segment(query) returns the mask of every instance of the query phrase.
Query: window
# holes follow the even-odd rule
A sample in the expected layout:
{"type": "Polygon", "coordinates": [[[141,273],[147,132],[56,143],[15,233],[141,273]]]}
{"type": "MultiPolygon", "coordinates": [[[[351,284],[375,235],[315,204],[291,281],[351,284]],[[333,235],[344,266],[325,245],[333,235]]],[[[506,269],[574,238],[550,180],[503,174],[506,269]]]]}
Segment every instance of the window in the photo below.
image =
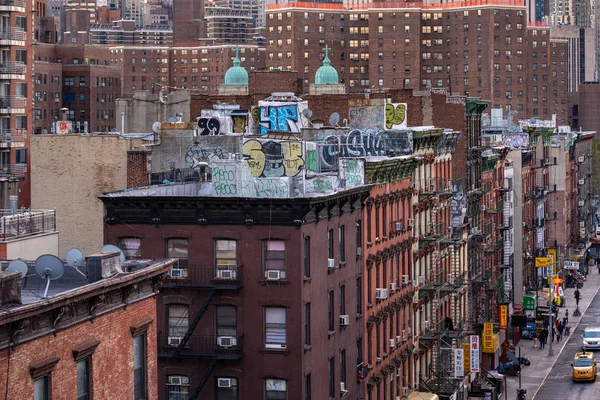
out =
{"type": "Polygon", "coordinates": [[[286,348],[286,309],[281,307],[265,307],[265,348],[286,348]]]}
{"type": "Polygon", "coordinates": [[[187,305],[179,304],[168,305],[168,328],[169,344],[177,346],[186,333],[188,329],[189,319],[189,308],[187,305]]]}
{"type": "Polygon", "coordinates": [[[340,351],[340,382],[342,382],[346,383],[346,354],[345,349],[340,351]]]}
{"type": "Polygon", "coordinates": [[[335,398],[335,362],[334,358],[330,358],[329,361],[329,398],[335,398]]]}
{"type": "Polygon", "coordinates": [[[346,315],[345,306],[345,285],[341,285],[340,288],[340,315],[346,315]]]}
{"type": "Polygon", "coordinates": [[[180,266],[187,266],[188,252],[188,239],[167,239],[167,247],[166,256],[169,258],[178,258],[180,266]]]}
{"type": "Polygon", "coordinates": [[[141,256],[141,238],[120,238],[120,248],[124,254],[127,260],[135,259],[139,259],[141,256]]]}
{"type": "Polygon", "coordinates": [[[287,400],[287,383],[285,380],[277,379],[265,379],[265,400],[287,400]]]}
{"type": "Polygon", "coordinates": [[[356,247],[361,249],[362,252],[362,221],[360,220],[359,219],[356,223],[356,247]]]}
{"type": "Polygon", "coordinates": [[[285,279],[285,241],[277,240],[268,240],[264,242],[264,264],[265,274],[270,270],[277,270],[281,272],[280,277],[285,279]]]}
{"type": "MultiPolygon", "coordinates": [[[[224,270],[234,270],[237,268],[236,247],[236,241],[224,239],[225,240],[215,240],[215,263],[217,271],[224,270]]],[[[217,272],[217,276],[219,276],[219,272],[217,272]]]]}
{"type": "Polygon", "coordinates": [[[312,396],[311,398],[311,374],[307,374],[305,377],[305,388],[304,392],[305,392],[304,400],[311,400],[312,396]]]}
{"type": "Polygon", "coordinates": [[[90,378],[91,380],[90,367],[90,357],[86,357],[85,359],[81,360],[76,363],[77,379],[77,400],[91,400],[91,385],[90,378]]]}
{"type": "Polygon", "coordinates": [[[168,400],[187,400],[189,397],[189,376],[173,375],[169,375],[167,382],[167,388],[168,400]]]}
{"type": "Polygon", "coordinates": [[[216,336],[224,336],[237,337],[237,310],[235,306],[224,305],[216,306],[216,336]]]}
{"type": "Polygon", "coordinates": [[[345,226],[343,225],[339,227],[338,232],[339,238],[338,236],[339,244],[339,256],[340,262],[345,262],[345,226]]]}
{"type": "Polygon", "coordinates": [[[304,276],[306,277],[310,277],[310,238],[311,237],[307,236],[304,239],[304,250],[303,254],[304,258],[304,276]]]}
{"type": "Polygon", "coordinates": [[[146,334],[144,333],[134,337],[134,400],[147,400],[146,369],[146,334]]]}
{"type": "Polygon", "coordinates": [[[362,279],[363,278],[359,277],[356,280],[356,288],[357,296],[356,307],[356,311],[357,315],[361,315],[362,313],[362,279]]]}
{"type": "Polygon", "coordinates": [[[328,230],[328,258],[330,259],[334,259],[334,250],[333,246],[334,238],[334,234],[333,229],[329,229],[331,230],[328,230]]]}
{"type": "MultiPolygon", "coordinates": [[[[217,387],[215,392],[216,396],[216,400],[238,400],[238,382],[236,378],[224,377],[217,377],[217,387]]],[[[173,400],[180,400],[180,398],[177,398],[173,400]]]]}
{"type": "Polygon", "coordinates": [[[311,306],[310,302],[305,303],[304,312],[304,344],[306,345],[310,345],[311,343],[311,335],[310,320],[311,306]]]}
{"type": "Polygon", "coordinates": [[[66,86],[74,86],[75,77],[64,77],[63,80],[63,85],[66,86]]]}
{"type": "Polygon", "coordinates": [[[335,330],[334,317],[334,292],[329,290],[328,295],[328,322],[329,320],[328,327],[329,331],[332,332],[335,330]]]}
{"type": "Polygon", "coordinates": [[[45,375],[34,380],[34,400],[49,400],[50,398],[49,388],[50,382],[50,375],[45,375]]]}
{"type": "Polygon", "coordinates": [[[86,78],[84,76],[80,76],[82,77],[79,77],[79,86],[85,86],[86,84],[86,78]]]}
{"type": "Polygon", "coordinates": [[[17,164],[26,164],[27,162],[27,149],[17,149],[15,153],[16,158],[15,159],[17,164]]]}

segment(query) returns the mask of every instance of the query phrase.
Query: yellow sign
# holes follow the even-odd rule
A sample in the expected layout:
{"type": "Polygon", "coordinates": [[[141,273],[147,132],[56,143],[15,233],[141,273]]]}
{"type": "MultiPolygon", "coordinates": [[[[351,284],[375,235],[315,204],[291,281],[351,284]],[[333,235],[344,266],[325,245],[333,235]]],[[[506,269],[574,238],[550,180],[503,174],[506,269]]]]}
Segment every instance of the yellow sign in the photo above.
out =
{"type": "Polygon", "coordinates": [[[467,343],[466,344],[462,344],[462,347],[464,355],[464,368],[465,374],[468,374],[471,369],[471,354],[470,345],[471,344],[467,343]]]}
{"type": "Polygon", "coordinates": [[[553,275],[556,276],[557,274],[557,250],[554,248],[549,248],[547,251],[548,256],[552,257],[553,269],[553,275]]]}
{"type": "Polygon", "coordinates": [[[493,326],[492,322],[485,322],[484,325],[482,345],[482,351],[485,353],[494,353],[494,339],[493,326]]]}
{"type": "Polygon", "coordinates": [[[562,283],[563,283],[564,280],[562,278],[558,277],[554,277],[553,279],[552,277],[552,283],[556,284],[554,285],[558,285],[562,283]]]}
{"type": "Polygon", "coordinates": [[[546,268],[550,266],[552,262],[552,259],[549,257],[537,257],[535,260],[535,266],[538,267],[542,267],[546,268]]]}
{"type": "Polygon", "coordinates": [[[507,329],[508,319],[508,309],[506,305],[503,305],[499,306],[499,328],[502,329],[507,329]]]}

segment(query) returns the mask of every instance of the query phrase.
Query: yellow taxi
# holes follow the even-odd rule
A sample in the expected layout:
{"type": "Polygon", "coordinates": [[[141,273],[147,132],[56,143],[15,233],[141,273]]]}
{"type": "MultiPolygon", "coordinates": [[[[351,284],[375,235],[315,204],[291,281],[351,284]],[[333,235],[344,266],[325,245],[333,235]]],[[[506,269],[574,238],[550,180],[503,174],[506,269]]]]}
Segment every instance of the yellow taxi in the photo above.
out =
{"type": "Polygon", "coordinates": [[[571,364],[573,371],[573,381],[595,381],[596,377],[596,362],[593,353],[589,352],[579,352],[575,354],[574,360],[571,364]]]}

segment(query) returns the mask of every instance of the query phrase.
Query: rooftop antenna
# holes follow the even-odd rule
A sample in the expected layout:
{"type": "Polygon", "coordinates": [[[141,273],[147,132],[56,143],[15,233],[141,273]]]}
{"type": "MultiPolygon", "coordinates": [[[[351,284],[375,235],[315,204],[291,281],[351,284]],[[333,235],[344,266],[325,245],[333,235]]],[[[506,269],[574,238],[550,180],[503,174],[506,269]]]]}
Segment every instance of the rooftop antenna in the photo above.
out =
{"type": "Polygon", "coordinates": [[[114,245],[104,245],[99,252],[104,253],[119,252],[120,254],[120,262],[121,266],[124,266],[126,261],[125,256],[122,250],[118,247],[114,245]]]}
{"type": "Polygon", "coordinates": [[[42,278],[47,280],[47,282],[44,294],[42,298],[47,298],[47,295],[51,280],[55,280],[60,278],[64,273],[64,265],[62,261],[57,257],[53,255],[49,254],[44,254],[37,258],[35,262],[35,270],[42,278]]]}
{"type": "Polygon", "coordinates": [[[338,127],[338,123],[340,119],[340,115],[336,112],[332,113],[329,119],[329,123],[331,127],[338,127]]]}
{"type": "Polygon", "coordinates": [[[24,261],[20,260],[14,260],[9,263],[9,264],[6,270],[6,271],[11,272],[18,272],[20,273],[22,278],[24,278],[27,274],[28,270],[28,266],[27,265],[24,261]]]}
{"type": "Polygon", "coordinates": [[[67,264],[73,268],[80,274],[83,276],[86,276],[86,274],[79,270],[78,267],[84,264],[84,256],[80,249],[74,248],[72,248],[67,252],[66,259],[67,264]]]}

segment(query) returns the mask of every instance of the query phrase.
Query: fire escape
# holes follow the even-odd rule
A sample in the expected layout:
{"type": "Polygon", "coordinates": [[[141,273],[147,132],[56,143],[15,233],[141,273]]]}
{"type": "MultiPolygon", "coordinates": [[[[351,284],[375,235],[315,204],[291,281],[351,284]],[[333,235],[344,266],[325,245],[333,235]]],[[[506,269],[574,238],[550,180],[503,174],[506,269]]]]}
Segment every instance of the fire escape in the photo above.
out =
{"type": "Polygon", "coordinates": [[[427,280],[422,282],[418,292],[419,300],[430,300],[432,304],[432,312],[419,333],[419,348],[426,351],[431,351],[432,360],[429,368],[428,379],[420,377],[420,385],[429,392],[451,396],[458,388],[459,381],[454,378],[452,349],[459,347],[461,343],[463,321],[458,297],[454,296],[463,286],[460,251],[462,244],[462,234],[454,233],[450,223],[442,219],[442,203],[454,195],[452,182],[445,182],[438,178],[435,178],[419,192],[419,201],[433,201],[436,205],[432,212],[430,225],[425,227],[424,235],[419,238],[419,251],[431,254],[431,260],[427,280]],[[450,302],[451,316],[443,316],[442,311],[442,305],[448,295],[452,295],[450,302]],[[442,268],[442,258],[450,258],[450,274],[442,268]]]}
{"type": "Polygon", "coordinates": [[[195,330],[214,298],[219,294],[239,293],[243,286],[242,266],[231,266],[225,269],[209,267],[182,267],[178,268],[174,268],[168,280],[161,288],[166,289],[171,289],[178,292],[182,289],[196,289],[199,296],[205,296],[202,304],[190,322],[187,330],[183,337],[177,338],[159,336],[158,356],[162,359],[193,359],[198,360],[198,373],[208,360],[208,365],[195,389],[190,393],[189,400],[197,400],[203,388],[216,366],[220,363],[238,362],[243,357],[243,336],[220,336],[214,335],[204,336],[194,335],[195,330]]]}

